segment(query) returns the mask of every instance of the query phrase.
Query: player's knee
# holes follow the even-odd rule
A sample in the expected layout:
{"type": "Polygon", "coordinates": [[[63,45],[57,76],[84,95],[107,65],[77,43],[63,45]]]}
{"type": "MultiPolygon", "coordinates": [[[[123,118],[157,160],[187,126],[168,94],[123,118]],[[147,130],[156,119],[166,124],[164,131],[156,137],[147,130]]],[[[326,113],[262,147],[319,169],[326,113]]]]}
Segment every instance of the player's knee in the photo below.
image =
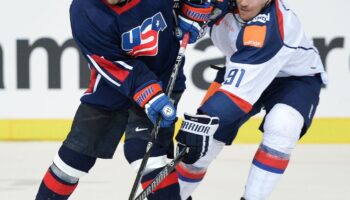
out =
{"type": "Polygon", "coordinates": [[[302,129],[304,124],[304,120],[301,114],[296,110],[290,106],[283,104],[276,104],[271,110],[265,118],[264,129],[263,144],[278,151],[290,154],[299,139],[300,135],[302,129]]]}
{"type": "MultiPolygon", "coordinates": [[[[140,166],[148,143],[146,140],[138,139],[129,139],[125,141],[124,148],[124,153],[125,157],[129,163],[135,171],[139,171],[138,170],[140,166]]],[[[165,166],[166,164],[167,157],[167,153],[166,149],[161,146],[157,144],[154,144],[153,150],[151,156],[148,161],[144,172],[146,174],[149,172],[154,170],[165,166]]]]}
{"type": "Polygon", "coordinates": [[[96,161],[96,158],[88,156],[85,155],[72,150],[64,146],[61,146],[58,153],[55,157],[53,163],[53,164],[50,168],[54,174],[63,180],[65,180],[69,182],[73,180],[77,180],[81,177],[87,174],[89,171],[94,165],[96,161]]]}

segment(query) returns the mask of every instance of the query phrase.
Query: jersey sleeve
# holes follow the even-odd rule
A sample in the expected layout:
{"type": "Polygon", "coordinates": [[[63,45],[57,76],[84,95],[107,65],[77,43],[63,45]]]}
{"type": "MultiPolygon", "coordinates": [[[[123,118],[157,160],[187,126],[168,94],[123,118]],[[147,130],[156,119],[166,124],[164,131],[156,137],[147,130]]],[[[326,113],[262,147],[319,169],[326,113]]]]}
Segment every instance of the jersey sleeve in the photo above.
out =
{"type": "MultiPolygon", "coordinates": [[[[148,85],[158,82],[158,78],[148,67],[145,63],[138,59],[128,56],[124,50],[120,46],[120,40],[118,37],[118,32],[111,21],[108,21],[112,19],[106,17],[104,18],[100,16],[104,13],[99,13],[99,11],[94,12],[93,8],[81,8],[81,6],[72,4],[70,10],[70,16],[72,32],[74,38],[77,44],[89,63],[90,68],[93,68],[106,81],[124,95],[132,98],[140,90],[148,85]]],[[[160,87],[157,88],[161,91],[160,87]]]]}
{"type": "Polygon", "coordinates": [[[236,44],[237,50],[226,63],[227,67],[224,80],[220,89],[222,92],[232,94],[240,99],[242,107],[248,107],[254,104],[258,100],[262,93],[268,86],[291,57],[291,51],[287,48],[284,47],[283,38],[283,22],[274,5],[271,5],[269,10],[257,16],[243,27],[238,36],[236,44]]]}

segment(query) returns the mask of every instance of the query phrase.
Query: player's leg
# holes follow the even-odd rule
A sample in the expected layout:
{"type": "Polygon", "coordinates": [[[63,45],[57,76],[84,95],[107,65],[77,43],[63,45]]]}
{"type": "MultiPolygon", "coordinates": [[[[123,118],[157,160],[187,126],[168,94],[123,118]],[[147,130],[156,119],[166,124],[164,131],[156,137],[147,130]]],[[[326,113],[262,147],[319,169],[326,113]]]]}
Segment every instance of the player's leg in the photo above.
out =
{"type": "Polygon", "coordinates": [[[246,185],[244,196],[245,200],[262,200],[266,199],[278,183],[282,175],[285,171],[289,163],[289,158],[299,139],[306,131],[310,124],[317,106],[321,84],[317,77],[302,77],[298,78],[281,78],[273,82],[266,92],[262,95],[270,98],[265,101],[267,109],[267,114],[264,120],[263,129],[263,140],[258,149],[254,157],[246,185]]]}
{"type": "MultiPolygon", "coordinates": [[[[181,194],[182,199],[184,200],[190,196],[203,180],[207,172],[208,167],[221,151],[225,145],[230,145],[235,138],[237,133],[240,126],[244,123],[252,116],[257,113],[257,109],[253,109],[250,113],[225,126],[226,127],[225,132],[216,132],[214,135],[213,141],[206,146],[208,146],[204,156],[201,157],[196,161],[193,164],[185,159],[176,167],[179,179],[181,194]]],[[[176,139],[179,141],[182,141],[179,137],[182,131],[186,131],[182,127],[176,139]]],[[[193,120],[198,124],[199,120],[193,120]]],[[[196,140],[196,138],[192,138],[192,142],[196,140]]],[[[191,140],[189,137],[186,138],[191,140]]]]}
{"type": "Polygon", "coordinates": [[[288,165],[289,159],[292,151],[295,147],[299,138],[304,122],[302,115],[295,109],[285,104],[276,104],[268,114],[265,119],[263,140],[258,149],[254,157],[246,185],[246,188],[244,196],[247,200],[259,200],[266,199],[278,182],[288,165]]]}
{"type": "MultiPolygon", "coordinates": [[[[124,154],[128,161],[136,172],[139,168],[145,153],[147,144],[150,138],[150,134],[154,126],[142,109],[135,105],[129,111],[129,118],[126,133],[126,138],[124,146],[124,154]]],[[[143,177],[141,179],[141,183],[143,188],[145,187],[154,179],[167,163],[167,157],[173,158],[173,144],[174,124],[168,128],[161,128],[158,134],[157,140],[153,147],[152,152],[145,169],[143,177]]],[[[167,176],[158,187],[154,190],[152,194],[148,196],[148,200],[180,200],[180,190],[178,182],[178,178],[176,172],[174,171],[167,176]]],[[[176,106],[180,98],[182,93],[174,92],[171,96],[175,101],[174,105],[176,106]]]]}
{"type": "Polygon", "coordinates": [[[42,181],[37,194],[36,200],[64,200],[69,198],[69,197],[77,187],[79,179],[83,176],[88,173],[90,169],[95,165],[96,158],[85,155],[74,151],[62,145],[58,153],[54,159],[52,164],[47,171],[42,181]]]}
{"type": "Polygon", "coordinates": [[[52,164],[49,168],[45,175],[37,193],[36,200],[67,200],[76,188],[79,180],[82,176],[86,175],[96,162],[96,158],[112,158],[114,152],[125,129],[125,125],[127,121],[127,110],[120,110],[115,112],[111,112],[96,108],[85,104],[81,104],[76,113],[71,130],[63,144],[60,148],[52,164]]]}
{"type": "Polygon", "coordinates": [[[223,68],[218,71],[216,79],[211,85],[208,90],[200,108],[199,109],[199,113],[206,114],[210,117],[218,117],[220,121],[218,129],[215,133],[213,142],[209,146],[206,155],[191,165],[185,161],[179,164],[176,169],[178,173],[181,191],[181,196],[183,200],[189,197],[202,181],[207,171],[209,165],[221,151],[225,145],[230,145],[235,138],[238,131],[239,127],[253,115],[258,111],[254,109],[248,114],[246,113],[248,110],[240,108],[244,103],[237,105],[239,98],[233,97],[230,93],[222,91],[218,92],[226,70],[223,68]]]}
{"type": "Polygon", "coordinates": [[[221,151],[225,145],[225,143],[214,139],[212,143],[209,147],[207,154],[203,157],[201,157],[198,161],[193,164],[187,164],[183,162],[179,163],[176,169],[179,179],[181,195],[181,199],[184,200],[190,197],[190,196],[193,192],[198,186],[204,178],[208,168],[211,163],[221,151]]]}

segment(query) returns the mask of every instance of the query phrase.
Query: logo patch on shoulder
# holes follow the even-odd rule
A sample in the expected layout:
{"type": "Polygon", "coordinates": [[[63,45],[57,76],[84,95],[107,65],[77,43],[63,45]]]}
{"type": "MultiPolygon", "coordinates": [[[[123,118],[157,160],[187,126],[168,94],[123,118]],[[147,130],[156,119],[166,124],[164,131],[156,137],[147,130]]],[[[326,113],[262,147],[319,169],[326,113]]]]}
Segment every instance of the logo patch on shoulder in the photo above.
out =
{"type": "Polygon", "coordinates": [[[266,35],[267,30],[266,26],[262,26],[253,25],[249,26],[246,26],[244,30],[243,37],[243,45],[246,46],[250,46],[254,47],[261,48],[263,47],[266,35]]]}

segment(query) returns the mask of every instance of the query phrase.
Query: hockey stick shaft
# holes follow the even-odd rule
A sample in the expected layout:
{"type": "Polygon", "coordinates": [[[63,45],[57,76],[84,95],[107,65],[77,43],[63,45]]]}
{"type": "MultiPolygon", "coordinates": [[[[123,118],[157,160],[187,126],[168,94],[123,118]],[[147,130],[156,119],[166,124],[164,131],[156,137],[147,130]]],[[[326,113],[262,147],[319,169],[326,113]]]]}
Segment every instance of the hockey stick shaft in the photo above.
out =
{"type": "MultiPolygon", "coordinates": [[[[129,196],[129,200],[134,200],[140,181],[149,158],[151,154],[152,149],[157,137],[160,127],[161,118],[159,117],[151,133],[151,139],[148,143],[146,148],[146,152],[143,158],[133,185],[131,192],[129,196]]],[[[171,94],[174,86],[179,69],[180,66],[185,53],[186,48],[189,40],[189,33],[186,33],[183,38],[172,72],[171,76],[168,83],[166,90],[166,94],[170,97],[171,94]]]]}
{"type": "Polygon", "coordinates": [[[167,164],[162,170],[153,180],[135,199],[136,200],[143,200],[150,194],[151,194],[154,189],[171,173],[182,160],[187,151],[187,148],[183,148],[170,163],[167,164]]]}

